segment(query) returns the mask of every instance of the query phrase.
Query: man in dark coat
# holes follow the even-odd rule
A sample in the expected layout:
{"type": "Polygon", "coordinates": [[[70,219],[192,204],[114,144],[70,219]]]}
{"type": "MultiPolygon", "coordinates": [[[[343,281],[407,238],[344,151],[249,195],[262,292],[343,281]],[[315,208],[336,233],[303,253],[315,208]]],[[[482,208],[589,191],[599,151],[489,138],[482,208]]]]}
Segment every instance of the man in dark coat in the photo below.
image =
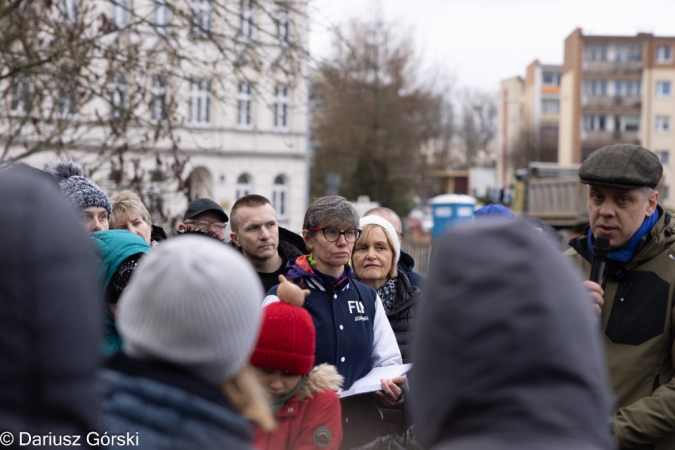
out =
{"type": "Polygon", "coordinates": [[[87,448],[86,434],[97,430],[99,404],[95,384],[95,372],[99,363],[98,347],[101,335],[102,309],[99,302],[100,290],[94,252],[76,213],[51,183],[28,167],[16,166],[0,171],[0,204],[3,210],[0,216],[0,301],[0,413],[0,443],[6,446],[11,432],[15,445],[30,438],[20,430],[33,436],[49,436],[39,442],[39,446],[50,448],[64,444],[65,436],[78,436],[80,446],[87,448]]]}
{"type": "Polygon", "coordinates": [[[509,219],[480,222],[451,231],[437,244],[426,285],[419,305],[413,349],[414,367],[410,377],[410,398],[418,439],[426,448],[461,450],[475,449],[508,450],[608,450],[613,448],[608,419],[613,408],[598,325],[593,315],[593,304],[578,275],[552,242],[524,222],[509,219]]]}
{"type": "Polygon", "coordinates": [[[276,212],[268,199],[260,195],[252,194],[243,197],[236,201],[230,213],[232,234],[230,234],[231,244],[241,252],[254,268],[260,278],[265,292],[279,283],[278,276],[286,274],[286,265],[288,261],[304,254],[306,249],[304,243],[298,234],[294,240],[290,231],[282,229],[279,225],[276,212]]]}

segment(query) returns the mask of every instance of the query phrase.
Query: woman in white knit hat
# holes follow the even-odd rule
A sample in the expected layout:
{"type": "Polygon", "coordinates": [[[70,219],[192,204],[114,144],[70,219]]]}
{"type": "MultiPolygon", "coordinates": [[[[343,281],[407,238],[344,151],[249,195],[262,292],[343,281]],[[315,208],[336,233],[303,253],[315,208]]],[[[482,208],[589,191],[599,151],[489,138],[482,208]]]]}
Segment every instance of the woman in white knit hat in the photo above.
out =
{"type": "Polygon", "coordinates": [[[147,256],[119,301],[117,320],[119,331],[124,341],[123,351],[113,357],[102,372],[104,419],[102,428],[110,435],[130,433],[140,448],[185,449],[250,449],[251,431],[245,416],[267,430],[273,428],[274,418],[260,389],[246,365],[257,339],[261,316],[259,304],[262,293],[258,277],[242,256],[222,243],[200,236],[185,236],[165,243],[147,256]]]}
{"type": "Polygon", "coordinates": [[[421,293],[419,289],[413,286],[405,274],[397,270],[397,266],[400,255],[400,245],[396,231],[392,224],[385,219],[371,214],[360,219],[361,234],[355,244],[352,255],[352,261],[356,279],[374,288],[381,300],[385,311],[394,332],[404,363],[410,362],[410,349],[412,341],[414,318],[414,306],[421,293]]]}

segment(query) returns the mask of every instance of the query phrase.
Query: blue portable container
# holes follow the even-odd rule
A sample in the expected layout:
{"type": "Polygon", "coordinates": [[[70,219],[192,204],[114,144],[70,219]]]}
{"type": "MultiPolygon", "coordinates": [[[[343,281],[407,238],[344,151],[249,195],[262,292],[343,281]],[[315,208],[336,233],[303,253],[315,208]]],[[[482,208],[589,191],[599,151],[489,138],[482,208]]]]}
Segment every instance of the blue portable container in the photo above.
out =
{"type": "Polygon", "coordinates": [[[447,230],[472,220],[476,202],[475,198],[467,195],[455,194],[448,194],[435,197],[430,200],[432,208],[433,222],[432,237],[433,241],[437,239],[447,230]]]}

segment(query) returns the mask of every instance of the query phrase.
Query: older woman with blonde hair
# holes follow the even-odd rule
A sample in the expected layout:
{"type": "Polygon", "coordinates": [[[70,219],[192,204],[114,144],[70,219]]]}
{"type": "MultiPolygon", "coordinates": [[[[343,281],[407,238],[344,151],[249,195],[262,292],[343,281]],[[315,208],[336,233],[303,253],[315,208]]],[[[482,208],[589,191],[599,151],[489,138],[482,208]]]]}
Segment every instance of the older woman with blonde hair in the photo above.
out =
{"type": "Polygon", "coordinates": [[[127,230],[144,238],[148,244],[153,247],[157,245],[158,240],[166,239],[166,235],[163,229],[157,226],[153,226],[150,214],[138,195],[134,192],[130,190],[124,190],[115,195],[111,198],[112,210],[112,214],[110,224],[110,229],[122,229],[127,230]]]}
{"type": "Polygon", "coordinates": [[[405,274],[397,270],[397,265],[400,255],[400,246],[396,231],[392,224],[382,217],[371,215],[360,219],[361,234],[355,244],[352,255],[352,261],[356,279],[376,290],[395,335],[404,363],[410,362],[410,348],[412,340],[414,317],[414,306],[420,294],[419,289],[413,286],[405,274]]]}

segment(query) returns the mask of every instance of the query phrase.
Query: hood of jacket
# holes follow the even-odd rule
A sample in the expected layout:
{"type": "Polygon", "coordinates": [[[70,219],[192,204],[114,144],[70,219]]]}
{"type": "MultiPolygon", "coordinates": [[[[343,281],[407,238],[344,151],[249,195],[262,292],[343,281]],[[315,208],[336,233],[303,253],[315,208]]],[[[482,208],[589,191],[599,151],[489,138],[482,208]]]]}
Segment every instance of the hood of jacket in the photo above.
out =
{"type": "Polygon", "coordinates": [[[495,220],[455,229],[437,243],[426,285],[417,307],[419,312],[412,355],[416,365],[410,375],[412,395],[410,399],[420,442],[428,447],[442,443],[504,435],[517,436],[521,449],[550,449],[539,443],[565,440],[588,445],[568,448],[612,449],[608,425],[612,404],[599,327],[592,308],[592,302],[579,276],[549,239],[519,220],[495,220]]]}
{"type": "Polygon", "coordinates": [[[0,172],[0,204],[3,210],[0,216],[0,274],[0,297],[2,304],[0,311],[0,418],[3,430],[11,432],[28,431],[33,435],[51,433],[55,436],[86,433],[97,429],[99,402],[95,387],[95,372],[100,362],[98,349],[101,327],[100,291],[94,253],[78,215],[60,194],[56,187],[33,168],[13,167],[0,172]]]}
{"type": "Polygon", "coordinates": [[[323,363],[313,368],[310,372],[300,388],[298,392],[298,400],[301,401],[313,395],[311,394],[323,392],[326,389],[336,391],[342,387],[344,378],[339,374],[336,367],[327,363],[323,363]]]}
{"type": "Polygon", "coordinates": [[[96,250],[101,264],[102,278],[105,290],[113,275],[121,263],[130,256],[140,253],[149,253],[150,247],[142,237],[126,230],[109,230],[96,232],[91,235],[91,239],[94,241],[96,250]]]}

